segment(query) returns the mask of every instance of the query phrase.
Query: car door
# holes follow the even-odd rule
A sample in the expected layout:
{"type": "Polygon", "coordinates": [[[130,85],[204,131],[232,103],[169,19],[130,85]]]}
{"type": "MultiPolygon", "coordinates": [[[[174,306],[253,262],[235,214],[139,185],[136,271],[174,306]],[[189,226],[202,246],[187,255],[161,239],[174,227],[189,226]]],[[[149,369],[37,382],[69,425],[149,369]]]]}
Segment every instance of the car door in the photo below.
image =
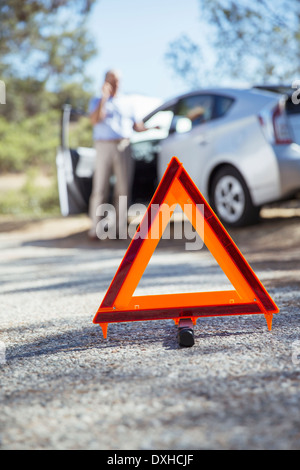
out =
{"type": "Polygon", "coordinates": [[[161,178],[169,162],[173,156],[177,156],[182,163],[189,174],[193,175],[194,180],[201,191],[200,177],[202,168],[205,163],[210,157],[212,152],[211,131],[212,127],[210,124],[214,115],[214,111],[215,97],[210,94],[194,94],[182,98],[178,101],[171,126],[169,135],[161,144],[158,166],[158,173],[161,178]]]}
{"type": "Polygon", "coordinates": [[[162,107],[150,114],[150,116],[146,117],[144,122],[145,126],[148,130],[144,132],[138,132],[134,134],[131,140],[131,151],[134,162],[134,166],[132,190],[131,198],[134,203],[140,202],[144,203],[150,201],[158,184],[157,163],[161,142],[168,137],[174,114],[172,104],[165,107],[162,107]]]}
{"type": "Polygon", "coordinates": [[[90,121],[85,113],[81,111],[73,109],[70,105],[64,105],[61,117],[61,140],[60,145],[57,150],[56,158],[57,176],[60,207],[62,215],[67,216],[75,214],[87,213],[92,186],[92,180],[96,155],[91,138],[92,134],[90,121]],[[78,140],[80,140],[81,147],[78,140]]]}

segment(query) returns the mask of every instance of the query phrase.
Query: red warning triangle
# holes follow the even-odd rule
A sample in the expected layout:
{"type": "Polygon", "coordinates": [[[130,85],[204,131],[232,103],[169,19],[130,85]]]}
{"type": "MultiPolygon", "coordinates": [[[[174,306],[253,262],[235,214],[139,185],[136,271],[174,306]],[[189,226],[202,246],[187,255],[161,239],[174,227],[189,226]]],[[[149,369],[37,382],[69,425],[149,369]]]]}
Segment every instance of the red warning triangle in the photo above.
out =
{"type": "Polygon", "coordinates": [[[263,314],[271,331],[273,314],[280,311],[200,192],[177,158],[173,157],[126,252],[124,257],[96,314],[93,322],[101,325],[105,338],[107,333],[107,327],[108,323],[152,320],[173,319],[176,323],[185,318],[191,318],[194,325],[199,317],[253,314],[263,314]],[[210,252],[231,282],[235,290],[177,294],[169,294],[141,296],[132,296],[168,223],[177,204],[179,204],[210,252]]]}

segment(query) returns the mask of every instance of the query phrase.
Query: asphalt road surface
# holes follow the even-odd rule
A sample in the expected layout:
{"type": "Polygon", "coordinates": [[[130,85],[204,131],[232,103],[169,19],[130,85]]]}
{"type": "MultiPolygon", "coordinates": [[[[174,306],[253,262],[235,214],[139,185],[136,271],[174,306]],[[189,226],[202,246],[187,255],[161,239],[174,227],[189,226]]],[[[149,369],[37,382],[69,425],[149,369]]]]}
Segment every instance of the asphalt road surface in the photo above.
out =
{"type": "MultiPolygon", "coordinates": [[[[300,205],[286,208],[265,210],[260,224],[254,227],[229,231],[232,237],[280,309],[280,313],[274,316],[272,332],[268,330],[263,315],[256,315],[199,319],[195,328],[195,345],[190,348],[180,348],[176,339],[177,331],[173,321],[121,323],[109,325],[107,340],[103,339],[101,328],[91,322],[125,253],[129,241],[115,240],[91,243],[87,239],[88,220],[84,217],[35,221],[0,221],[0,293],[1,299],[0,362],[1,384],[0,449],[64,449],[149,450],[242,449],[300,449],[300,205]]],[[[228,281],[205,247],[199,251],[185,251],[183,242],[176,240],[162,240],[154,254],[135,294],[205,291],[227,288],[228,281]]]]}

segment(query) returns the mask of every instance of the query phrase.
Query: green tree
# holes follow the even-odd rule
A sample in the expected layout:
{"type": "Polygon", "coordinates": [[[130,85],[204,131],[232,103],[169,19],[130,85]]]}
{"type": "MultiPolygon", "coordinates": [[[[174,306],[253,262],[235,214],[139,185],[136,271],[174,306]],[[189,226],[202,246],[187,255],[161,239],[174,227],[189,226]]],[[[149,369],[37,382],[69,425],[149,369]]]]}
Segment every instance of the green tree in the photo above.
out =
{"type": "MultiPolygon", "coordinates": [[[[291,83],[293,79],[300,76],[300,2],[284,0],[277,2],[270,0],[259,0],[252,2],[245,0],[199,0],[199,5],[201,22],[209,25],[209,31],[205,33],[205,45],[203,36],[197,42],[190,40],[190,50],[186,51],[185,60],[194,76],[198,70],[193,65],[192,44],[205,56],[205,49],[208,43],[210,51],[214,51],[215,61],[208,66],[204,63],[203,65],[208,77],[214,75],[219,84],[223,77],[230,78],[237,78],[256,83],[264,81],[273,82],[287,81],[291,83]]],[[[183,61],[175,49],[175,56],[171,65],[175,72],[184,78],[177,64],[183,61]]],[[[168,50],[167,57],[172,51],[172,44],[168,50]]],[[[200,76],[199,80],[203,85],[203,81],[200,76]]]]}
{"type": "Polygon", "coordinates": [[[169,66],[174,70],[175,74],[183,79],[190,88],[194,88],[198,86],[200,81],[200,74],[203,58],[201,48],[191,40],[186,34],[182,35],[171,43],[168,50],[165,55],[166,60],[169,66]]]}
{"type": "Polygon", "coordinates": [[[78,98],[78,88],[87,91],[89,81],[84,72],[87,61],[97,52],[86,26],[86,20],[96,0],[79,0],[75,2],[70,0],[0,0],[0,78],[5,81],[8,106],[1,110],[3,115],[8,119],[20,121],[25,117],[54,108],[59,107],[61,98],[68,95],[70,99],[78,98]]]}
{"type": "MultiPolygon", "coordinates": [[[[26,183],[19,193],[14,190],[0,192],[0,213],[13,214],[29,213],[40,214],[58,212],[58,197],[56,179],[55,157],[59,139],[60,108],[67,102],[76,107],[85,108],[90,97],[89,82],[84,72],[88,61],[96,51],[86,26],[87,18],[97,0],[0,0],[0,79],[4,81],[6,86],[6,105],[0,105],[0,172],[20,172],[27,175],[26,183]],[[51,184],[45,188],[36,183],[39,179],[39,175],[47,176],[51,184]]],[[[86,139],[92,134],[87,122],[83,128],[86,139]]]]}
{"type": "Polygon", "coordinates": [[[50,80],[54,83],[63,81],[76,74],[80,74],[84,67],[85,62],[92,56],[95,51],[93,43],[86,29],[86,18],[96,0],[77,0],[76,2],[69,0],[0,0],[0,16],[1,20],[0,39],[0,75],[11,75],[19,77],[34,77],[42,82],[50,80]]]}

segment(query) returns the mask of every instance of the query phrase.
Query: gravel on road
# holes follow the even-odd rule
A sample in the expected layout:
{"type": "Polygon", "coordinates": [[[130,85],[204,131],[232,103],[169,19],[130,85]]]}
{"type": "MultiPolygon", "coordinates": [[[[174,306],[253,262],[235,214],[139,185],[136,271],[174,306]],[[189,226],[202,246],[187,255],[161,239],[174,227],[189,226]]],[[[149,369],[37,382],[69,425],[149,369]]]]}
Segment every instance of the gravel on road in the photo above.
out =
{"type": "MultiPolygon", "coordinates": [[[[195,345],[191,348],[179,348],[176,337],[177,331],[173,321],[121,323],[109,325],[107,340],[103,339],[101,328],[91,322],[128,246],[128,242],[115,240],[91,243],[87,239],[87,219],[83,217],[34,221],[0,221],[0,267],[1,326],[0,335],[1,413],[0,449],[4,450],[23,449],[101,449],[105,450],[148,449],[300,449],[300,214],[266,212],[261,224],[249,228],[232,230],[230,234],[280,309],[280,313],[274,316],[272,331],[268,331],[263,315],[256,315],[199,319],[195,328],[195,345]]],[[[179,240],[161,240],[137,289],[139,295],[229,288],[227,279],[205,248],[198,252],[185,250],[179,240]]]]}

